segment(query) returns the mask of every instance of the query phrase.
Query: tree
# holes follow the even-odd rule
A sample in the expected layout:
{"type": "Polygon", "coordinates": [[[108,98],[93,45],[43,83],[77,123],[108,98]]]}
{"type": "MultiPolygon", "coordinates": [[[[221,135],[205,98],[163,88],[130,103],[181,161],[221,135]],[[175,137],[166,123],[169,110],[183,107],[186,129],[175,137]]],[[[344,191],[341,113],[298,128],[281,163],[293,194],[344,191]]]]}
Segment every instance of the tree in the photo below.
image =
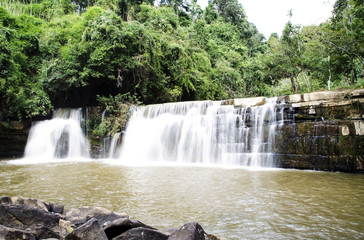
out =
{"type": "Polygon", "coordinates": [[[22,15],[17,17],[13,17],[4,9],[0,7],[0,89],[0,111],[4,113],[3,117],[8,118],[19,118],[32,117],[38,115],[46,115],[48,110],[52,108],[50,101],[41,84],[37,79],[36,75],[41,59],[39,48],[38,34],[41,34],[40,27],[43,22],[39,19],[26,15],[22,15]]]}
{"type": "Polygon", "coordinates": [[[345,64],[348,68],[344,70],[346,77],[351,79],[350,83],[353,85],[358,76],[358,72],[362,72],[364,65],[364,34],[363,30],[364,26],[364,21],[363,17],[364,13],[364,4],[363,0],[338,0],[335,2],[331,28],[333,32],[323,38],[325,44],[329,45],[331,49],[341,55],[341,64],[345,64]]]}

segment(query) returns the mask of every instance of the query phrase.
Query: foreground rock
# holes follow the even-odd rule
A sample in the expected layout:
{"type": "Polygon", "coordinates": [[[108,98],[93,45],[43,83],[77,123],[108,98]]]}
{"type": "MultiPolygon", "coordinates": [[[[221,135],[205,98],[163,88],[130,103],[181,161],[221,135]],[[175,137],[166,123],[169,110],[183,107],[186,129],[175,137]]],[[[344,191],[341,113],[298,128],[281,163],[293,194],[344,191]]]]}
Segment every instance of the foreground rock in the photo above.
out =
{"type": "Polygon", "coordinates": [[[25,240],[48,239],[83,240],[106,240],[110,239],[117,240],[219,240],[217,237],[206,233],[198,223],[187,223],[179,229],[166,231],[161,231],[147,225],[139,221],[130,219],[128,215],[124,213],[115,213],[109,210],[98,207],[82,207],[77,209],[73,209],[63,214],[63,205],[55,203],[49,203],[36,199],[16,197],[0,197],[0,239],[27,239],[25,240]]]}

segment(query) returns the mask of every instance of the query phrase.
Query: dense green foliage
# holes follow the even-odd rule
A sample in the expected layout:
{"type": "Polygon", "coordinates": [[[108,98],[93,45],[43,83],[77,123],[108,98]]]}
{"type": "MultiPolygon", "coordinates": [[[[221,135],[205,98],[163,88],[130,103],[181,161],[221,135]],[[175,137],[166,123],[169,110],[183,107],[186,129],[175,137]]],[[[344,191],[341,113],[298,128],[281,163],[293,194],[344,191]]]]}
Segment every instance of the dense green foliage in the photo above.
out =
{"type": "Polygon", "coordinates": [[[152,0],[94,0],[82,1],[60,0],[3,0],[0,5],[0,119],[32,117],[45,114],[55,107],[99,104],[97,98],[127,94],[146,104],[175,101],[208,99],[212,100],[261,95],[283,94],[344,86],[363,86],[364,27],[364,7],[363,0],[337,0],[331,20],[318,26],[298,26],[288,22],[280,38],[275,33],[266,42],[253,23],[248,22],[242,5],[236,0],[213,0],[204,11],[194,1],[162,0],[157,7],[152,0]],[[289,89],[284,83],[289,78],[289,89]]]}

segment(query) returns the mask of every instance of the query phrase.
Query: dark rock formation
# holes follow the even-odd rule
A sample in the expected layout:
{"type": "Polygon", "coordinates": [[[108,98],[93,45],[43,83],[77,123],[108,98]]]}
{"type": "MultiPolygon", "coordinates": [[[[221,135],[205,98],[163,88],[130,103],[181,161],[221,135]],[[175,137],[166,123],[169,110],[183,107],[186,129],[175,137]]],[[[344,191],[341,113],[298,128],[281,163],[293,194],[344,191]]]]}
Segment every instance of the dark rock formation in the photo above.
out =
{"type": "Polygon", "coordinates": [[[118,236],[127,231],[134,228],[138,228],[141,227],[151,229],[155,229],[153,228],[148,226],[136,220],[132,220],[128,218],[121,218],[113,221],[111,223],[105,224],[104,229],[105,232],[108,238],[111,239],[118,236]]]}
{"type": "Polygon", "coordinates": [[[210,238],[208,236],[203,229],[198,223],[192,222],[191,223],[187,223],[183,225],[180,229],[173,233],[169,236],[168,240],[206,240],[210,238]]]}
{"type": "Polygon", "coordinates": [[[91,218],[90,220],[75,229],[65,237],[65,240],[86,240],[93,239],[106,240],[108,239],[105,233],[102,228],[101,228],[97,219],[95,218],[91,218]]]}
{"type": "Polygon", "coordinates": [[[0,123],[0,158],[18,158],[23,156],[28,136],[28,133],[31,125],[30,121],[22,121],[24,122],[16,121],[10,121],[5,123],[7,124],[0,123]]]}
{"type": "Polygon", "coordinates": [[[111,239],[116,240],[166,240],[168,239],[168,235],[165,235],[164,233],[148,228],[141,227],[137,227],[129,230],[122,234],[114,238],[111,239]]]}
{"type": "MultiPolygon", "coordinates": [[[[303,94],[298,94],[279,97],[277,99],[276,119],[281,120],[280,112],[284,113],[284,118],[283,126],[277,126],[272,148],[275,154],[274,158],[276,167],[287,168],[351,172],[360,172],[364,171],[364,89],[356,89],[358,90],[334,91],[326,91],[303,94]]],[[[251,107],[259,106],[265,103],[265,98],[261,97],[256,98],[234,99],[224,103],[234,105],[237,110],[245,109],[247,114],[246,121],[250,120],[251,107]]]]}
{"type": "Polygon", "coordinates": [[[15,197],[14,198],[4,197],[0,199],[0,224],[8,228],[19,230],[19,231],[10,231],[11,233],[18,234],[22,231],[26,231],[24,234],[28,235],[31,234],[37,239],[56,238],[65,234],[67,232],[59,226],[59,222],[61,217],[58,213],[50,212],[49,204],[36,199],[27,199],[15,197]]]}
{"type": "Polygon", "coordinates": [[[118,240],[178,240],[218,240],[219,238],[210,234],[205,233],[201,226],[196,223],[188,223],[178,230],[163,232],[153,228],[139,221],[129,219],[128,215],[116,213],[103,208],[93,207],[82,207],[77,209],[73,209],[64,214],[58,213],[63,211],[63,205],[54,203],[48,203],[35,199],[15,197],[0,197],[0,239],[24,239],[28,240],[45,239],[86,240],[106,240],[111,239],[118,240]]]}
{"type": "Polygon", "coordinates": [[[330,171],[357,172],[364,171],[364,89],[344,92],[319,92],[299,95],[301,94],[287,96],[285,100],[287,104],[285,110],[286,120],[283,126],[276,136],[274,147],[276,154],[275,160],[277,167],[288,168],[321,170],[330,171]]]}
{"type": "Polygon", "coordinates": [[[36,239],[32,232],[24,230],[16,229],[7,227],[0,225],[0,239],[8,240],[15,239],[32,240],[36,240],[36,239]]]}
{"type": "Polygon", "coordinates": [[[24,205],[12,204],[0,204],[0,224],[9,227],[25,230],[30,227],[35,228],[41,226],[46,226],[52,228],[56,227],[61,217],[57,215],[44,210],[42,210],[24,205]]]}
{"type": "Polygon", "coordinates": [[[107,222],[111,222],[117,219],[123,218],[128,218],[128,215],[124,213],[125,214],[114,213],[111,211],[107,209],[99,207],[89,207],[85,206],[87,207],[82,207],[77,209],[73,209],[64,214],[64,220],[69,221],[73,224],[77,226],[84,224],[92,218],[96,218],[97,219],[100,226],[104,225],[107,222]]]}

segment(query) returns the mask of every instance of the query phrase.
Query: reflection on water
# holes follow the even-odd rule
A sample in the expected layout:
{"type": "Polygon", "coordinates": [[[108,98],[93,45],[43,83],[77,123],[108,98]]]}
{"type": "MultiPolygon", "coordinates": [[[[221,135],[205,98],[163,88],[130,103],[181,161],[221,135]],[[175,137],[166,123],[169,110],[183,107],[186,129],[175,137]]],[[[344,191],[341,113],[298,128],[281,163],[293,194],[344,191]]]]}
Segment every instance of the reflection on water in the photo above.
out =
{"type": "Polygon", "coordinates": [[[364,175],[289,170],[251,171],[247,169],[227,169],[186,166],[172,167],[160,166],[138,167],[116,166],[104,163],[100,160],[80,163],[72,162],[25,165],[14,165],[0,161],[0,195],[31,197],[49,201],[61,202],[68,209],[87,205],[104,207],[114,211],[127,212],[132,217],[160,229],[179,227],[186,222],[195,221],[200,223],[207,232],[231,239],[364,239],[364,175]]]}

